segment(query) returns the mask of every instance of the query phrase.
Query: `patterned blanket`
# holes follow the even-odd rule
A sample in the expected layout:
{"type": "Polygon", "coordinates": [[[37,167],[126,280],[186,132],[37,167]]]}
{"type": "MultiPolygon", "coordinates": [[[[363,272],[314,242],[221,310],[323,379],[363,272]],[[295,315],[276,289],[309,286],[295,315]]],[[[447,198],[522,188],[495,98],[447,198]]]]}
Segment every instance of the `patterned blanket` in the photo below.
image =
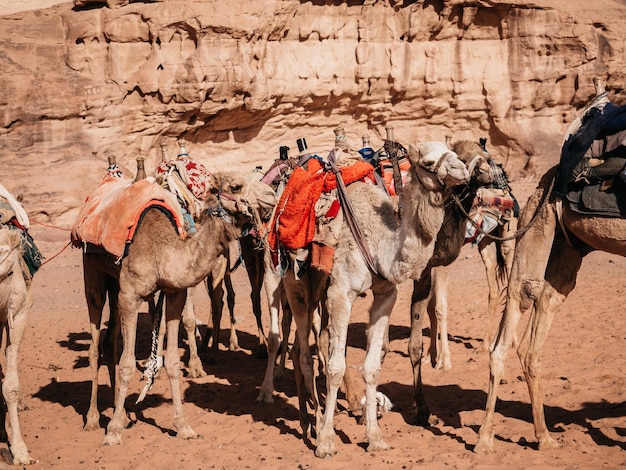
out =
{"type": "Polygon", "coordinates": [[[132,240],[142,215],[149,207],[157,207],[164,211],[170,217],[174,228],[183,239],[187,236],[183,226],[183,217],[180,206],[174,195],[163,188],[152,179],[144,179],[134,183],[131,179],[124,179],[107,175],[92,195],[87,198],[84,206],[79,213],[72,227],[71,236],[72,243],[76,246],[80,246],[84,242],[88,242],[104,248],[108,252],[119,258],[125,256],[128,245],[132,240]]]}

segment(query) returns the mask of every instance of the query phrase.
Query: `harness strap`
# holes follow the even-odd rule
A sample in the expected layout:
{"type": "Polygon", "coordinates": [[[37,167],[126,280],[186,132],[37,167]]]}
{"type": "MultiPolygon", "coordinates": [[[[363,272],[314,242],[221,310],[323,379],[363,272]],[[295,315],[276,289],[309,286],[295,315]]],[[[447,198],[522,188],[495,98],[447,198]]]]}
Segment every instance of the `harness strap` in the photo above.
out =
{"type": "Polygon", "coordinates": [[[575,248],[572,243],[568,235],[562,218],[563,212],[563,208],[562,206],[563,202],[561,198],[557,198],[555,206],[556,206],[557,218],[560,227],[563,233],[566,242],[570,247],[575,248]]]}
{"type": "Polygon", "coordinates": [[[376,275],[381,276],[376,267],[372,256],[369,250],[360,227],[356,220],[352,206],[347,194],[347,190],[339,169],[336,164],[334,148],[327,158],[330,168],[336,176],[338,197],[341,205],[345,213],[345,218],[352,233],[356,243],[369,269],[376,275]]]}

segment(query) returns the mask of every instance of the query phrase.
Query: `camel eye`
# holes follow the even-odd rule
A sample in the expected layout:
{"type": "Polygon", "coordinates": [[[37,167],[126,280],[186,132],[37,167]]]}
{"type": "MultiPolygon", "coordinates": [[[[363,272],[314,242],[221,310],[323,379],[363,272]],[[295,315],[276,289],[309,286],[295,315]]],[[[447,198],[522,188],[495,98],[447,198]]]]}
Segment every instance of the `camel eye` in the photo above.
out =
{"type": "Polygon", "coordinates": [[[237,194],[235,193],[240,193],[243,187],[243,185],[241,184],[232,184],[231,187],[231,192],[237,194]]]}

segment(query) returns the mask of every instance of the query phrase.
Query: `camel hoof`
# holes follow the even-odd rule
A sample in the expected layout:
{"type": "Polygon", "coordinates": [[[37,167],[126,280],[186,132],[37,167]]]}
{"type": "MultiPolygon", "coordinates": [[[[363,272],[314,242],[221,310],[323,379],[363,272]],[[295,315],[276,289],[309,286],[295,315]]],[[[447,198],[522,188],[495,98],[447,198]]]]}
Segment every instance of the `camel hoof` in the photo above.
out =
{"type": "Polygon", "coordinates": [[[177,437],[183,439],[188,440],[195,439],[199,439],[200,437],[190,426],[186,425],[177,430],[177,437]]]}
{"type": "Polygon", "coordinates": [[[261,391],[257,398],[256,397],[255,403],[260,404],[270,404],[274,403],[274,400],[271,391],[270,393],[266,393],[262,391],[261,391]]]}
{"type": "Polygon", "coordinates": [[[373,442],[370,442],[367,448],[367,452],[372,452],[382,450],[388,450],[392,448],[381,439],[380,439],[373,442]]]}
{"type": "Polygon", "coordinates": [[[188,365],[188,370],[189,378],[193,378],[194,379],[204,377],[208,376],[207,375],[207,374],[201,366],[200,367],[188,365]]]}
{"type": "Polygon", "coordinates": [[[121,445],[122,443],[121,433],[110,433],[106,434],[101,444],[101,446],[108,446],[121,445]]]}
{"type": "Polygon", "coordinates": [[[539,442],[538,448],[540,450],[557,449],[561,447],[561,444],[556,441],[556,440],[549,436],[540,439],[539,442]]]}
{"type": "Polygon", "coordinates": [[[94,431],[100,429],[99,422],[99,420],[95,422],[88,420],[85,424],[83,428],[84,430],[89,431],[94,431]]]}
{"type": "Polygon", "coordinates": [[[321,444],[316,447],[315,454],[316,457],[326,459],[331,457],[337,454],[337,452],[334,446],[334,444],[330,443],[332,444],[321,444]]]}
{"type": "Polygon", "coordinates": [[[234,352],[236,352],[240,350],[240,346],[237,344],[230,344],[229,347],[229,351],[234,352]]]}
{"type": "Polygon", "coordinates": [[[452,369],[452,365],[451,362],[437,362],[436,366],[435,367],[436,370],[448,370],[452,369]]]}
{"type": "Polygon", "coordinates": [[[485,439],[479,438],[479,442],[477,444],[474,448],[473,452],[477,454],[484,455],[491,454],[495,452],[495,448],[493,442],[493,440],[489,439],[485,439]]]}
{"type": "Polygon", "coordinates": [[[26,444],[22,442],[23,443],[13,446],[9,446],[11,450],[7,449],[2,449],[1,456],[2,460],[10,465],[30,465],[38,462],[35,459],[31,458],[27,450],[26,444]]]}

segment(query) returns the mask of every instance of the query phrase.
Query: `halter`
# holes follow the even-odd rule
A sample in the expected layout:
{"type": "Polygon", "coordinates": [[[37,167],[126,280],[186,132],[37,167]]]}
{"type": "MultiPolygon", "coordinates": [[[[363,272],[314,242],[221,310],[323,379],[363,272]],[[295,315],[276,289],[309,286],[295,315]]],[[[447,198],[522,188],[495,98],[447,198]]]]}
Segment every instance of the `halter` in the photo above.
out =
{"type": "MultiPolygon", "coordinates": [[[[433,169],[426,168],[419,163],[419,159],[417,166],[428,172],[433,174],[436,180],[439,184],[441,189],[445,189],[445,183],[438,175],[438,171],[443,163],[446,158],[447,160],[448,152],[444,152],[439,158],[433,169]]],[[[418,180],[426,189],[427,187],[420,177],[419,173],[415,168],[415,173],[418,180]]],[[[421,150],[420,153],[421,158],[421,150]]]]}

